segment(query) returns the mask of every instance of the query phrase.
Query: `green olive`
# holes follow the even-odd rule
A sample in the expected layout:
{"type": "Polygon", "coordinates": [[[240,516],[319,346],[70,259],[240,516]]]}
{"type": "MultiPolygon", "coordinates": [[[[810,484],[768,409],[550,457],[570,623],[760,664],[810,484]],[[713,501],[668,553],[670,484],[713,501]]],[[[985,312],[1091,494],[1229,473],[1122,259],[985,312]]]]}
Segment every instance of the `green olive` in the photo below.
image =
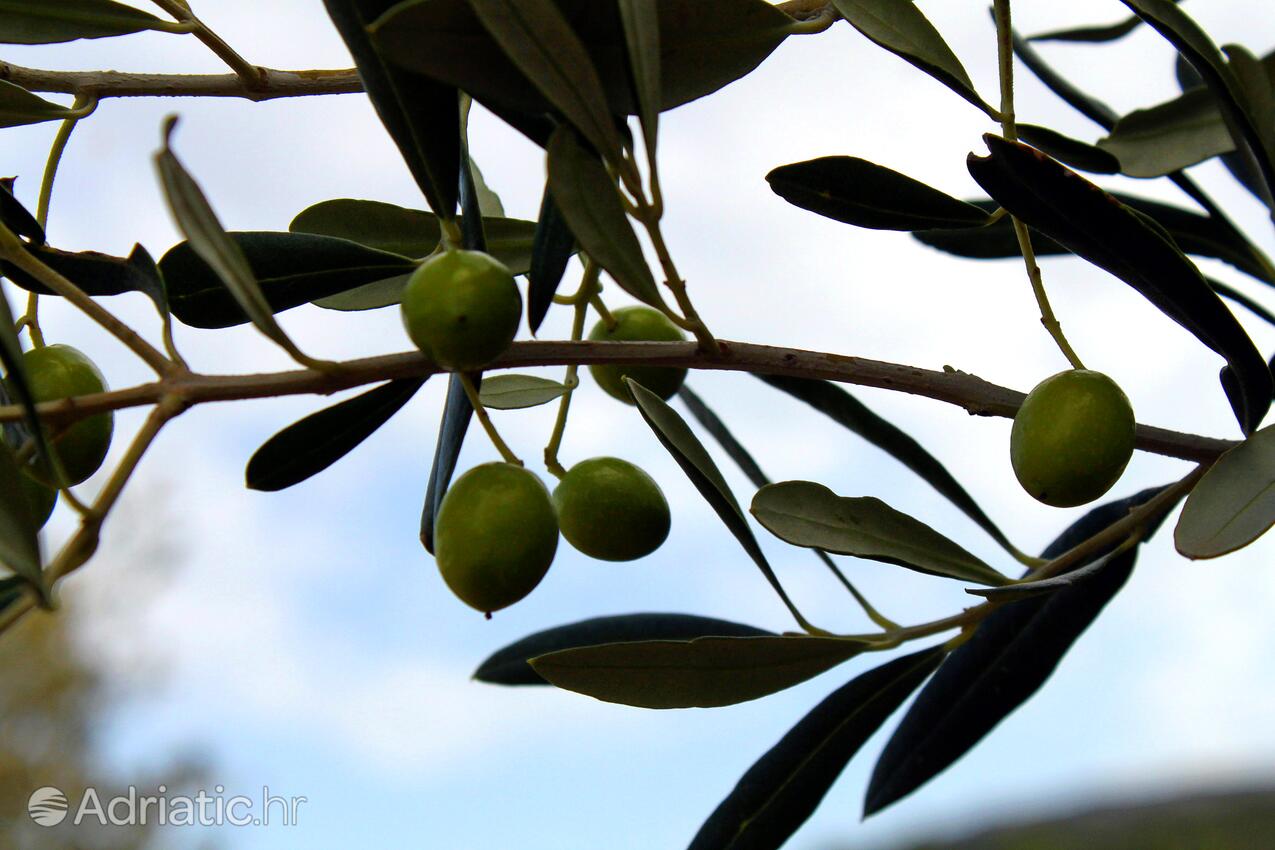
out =
{"type": "Polygon", "coordinates": [[[1109,490],[1120,477],[1133,453],[1135,420],[1129,400],[1117,384],[1105,374],[1087,370],[1067,370],[1045,379],[1029,393],[1015,417],[1011,435],[1011,461],[1017,478],[1027,492],[1042,503],[1057,507],[1072,507],[1095,500],[1109,490]]]}
{"type": "Polygon", "coordinates": [[[435,527],[435,555],[442,577],[455,595],[470,606],[486,614],[509,606],[527,596],[544,577],[555,555],[558,542],[558,525],[548,490],[534,473],[509,463],[492,462],[472,468],[454,482],[441,503],[435,527]]]}
{"type": "Polygon", "coordinates": [[[576,549],[589,556],[608,561],[624,561],[638,559],[653,552],[666,540],[670,527],[669,507],[657,483],[639,467],[615,457],[599,457],[580,462],[569,470],[555,489],[553,497],[562,534],[576,549]]]}
{"type": "Polygon", "coordinates": [[[54,509],[59,495],[57,490],[40,482],[29,474],[24,472],[21,476],[21,487],[28,504],[30,515],[40,529],[46,524],[54,509]]]}
{"type": "Polygon", "coordinates": [[[449,370],[471,371],[481,369],[502,354],[515,336],[521,315],[522,305],[521,296],[510,270],[490,255],[478,251],[448,250],[429,259],[413,272],[402,293],[401,310],[404,325],[412,341],[433,361],[449,370]]]}
{"type": "MultiPolygon", "coordinates": [[[[69,346],[58,344],[32,349],[24,353],[24,365],[28,383],[35,401],[40,402],[104,392],[108,389],[105,378],[95,364],[81,352],[69,346]]],[[[68,486],[77,484],[87,479],[100,468],[109,450],[113,429],[113,413],[106,412],[83,418],[63,430],[49,429],[56,434],[51,442],[65,472],[68,486]]],[[[50,470],[40,466],[32,470],[45,484],[56,484],[50,470]]]]}
{"type": "MultiPolygon", "coordinates": [[[[599,364],[589,366],[591,374],[600,387],[611,396],[629,404],[634,403],[622,378],[629,377],[664,400],[675,394],[685,380],[687,370],[683,368],[599,364]]],[[[685,334],[663,313],[645,306],[633,306],[614,310],[613,315],[617,326],[608,332],[605,322],[599,322],[590,332],[588,339],[598,341],[681,341],[686,339],[685,334]]]]}

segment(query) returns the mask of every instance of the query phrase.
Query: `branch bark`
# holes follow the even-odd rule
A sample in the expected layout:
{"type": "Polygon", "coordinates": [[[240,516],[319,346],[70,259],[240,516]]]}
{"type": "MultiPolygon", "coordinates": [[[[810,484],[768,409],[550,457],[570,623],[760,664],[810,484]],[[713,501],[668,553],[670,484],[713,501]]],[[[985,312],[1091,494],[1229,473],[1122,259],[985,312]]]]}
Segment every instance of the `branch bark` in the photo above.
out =
{"type": "MultiPolygon", "coordinates": [[[[525,341],[515,343],[490,369],[601,363],[649,365],[744,372],[826,380],[909,393],[959,406],[973,415],[1013,417],[1025,395],[958,370],[935,371],[905,365],[829,353],[720,340],[720,352],[702,352],[694,342],[525,341]]],[[[442,371],[417,351],[347,361],[331,372],[307,369],[265,374],[220,376],[188,374],[117,391],[40,404],[38,412],[52,423],[72,421],[97,412],[156,403],[166,395],[177,396],[189,404],[306,394],[323,395],[396,378],[423,377],[442,371]]],[[[1138,449],[1200,463],[1210,462],[1237,443],[1139,424],[1137,428],[1138,449]]],[[[24,412],[18,406],[0,407],[0,422],[21,420],[24,412]]]]}
{"type": "Polygon", "coordinates": [[[290,71],[260,68],[261,82],[259,86],[250,86],[239,76],[233,73],[209,75],[157,74],[110,71],[55,71],[30,68],[0,61],[0,79],[14,83],[30,91],[76,94],[92,94],[101,99],[116,97],[234,97],[257,101],[289,97],[354,93],[364,91],[356,69],[290,71]]]}

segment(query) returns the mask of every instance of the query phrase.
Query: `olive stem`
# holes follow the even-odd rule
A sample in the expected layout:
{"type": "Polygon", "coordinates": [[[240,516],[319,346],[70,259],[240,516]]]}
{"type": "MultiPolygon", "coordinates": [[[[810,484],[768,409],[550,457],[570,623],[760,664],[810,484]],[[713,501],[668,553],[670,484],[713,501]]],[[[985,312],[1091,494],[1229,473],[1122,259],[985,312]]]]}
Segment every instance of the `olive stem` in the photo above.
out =
{"type": "MultiPolygon", "coordinates": [[[[568,364],[563,382],[567,389],[561,398],[553,430],[543,453],[544,463],[549,472],[560,479],[566,474],[566,470],[559,461],[558,454],[565,431],[573,392],[578,384],[578,364],[568,364]]],[[[581,286],[576,294],[571,337],[573,341],[582,340],[585,320],[590,301],[597,297],[598,281],[601,269],[594,259],[590,258],[586,260],[581,286]]],[[[614,327],[613,317],[608,327],[614,327]]]]}
{"type": "MultiPolygon", "coordinates": [[[[994,0],[994,12],[997,34],[999,75],[1001,96],[1000,115],[1002,134],[1008,141],[1017,141],[1013,78],[1013,39],[1010,0],[994,0]]],[[[1027,226],[1015,216],[1011,216],[1015,233],[1034,295],[1040,311],[1040,321],[1074,369],[1086,368],[1067,340],[1054,314],[1045,289],[1041,272],[1036,261],[1027,226]]]]}
{"type": "Polygon", "coordinates": [[[470,375],[464,372],[456,372],[475,414],[491,442],[501,455],[504,461],[510,464],[522,467],[523,463],[512,451],[499,434],[480,398],[479,393],[470,375]]]}
{"type": "Polygon", "coordinates": [[[151,0],[155,4],[176,19],[179,25],[186,27],[230,68],[240,79],[245,87],[251,90],[261,88],[264,83],[263,69],[251,64],[245,59],[194,14],[187,5],[179,0],[151,0]]]}
{"type": "Polygon", "coordinates": [[[604,324],[608,333],[613,332],[618,325],[618,321],[605,305],[599,293],[596,290],[589,295],[587,300],[597,313],[604,324]]]}

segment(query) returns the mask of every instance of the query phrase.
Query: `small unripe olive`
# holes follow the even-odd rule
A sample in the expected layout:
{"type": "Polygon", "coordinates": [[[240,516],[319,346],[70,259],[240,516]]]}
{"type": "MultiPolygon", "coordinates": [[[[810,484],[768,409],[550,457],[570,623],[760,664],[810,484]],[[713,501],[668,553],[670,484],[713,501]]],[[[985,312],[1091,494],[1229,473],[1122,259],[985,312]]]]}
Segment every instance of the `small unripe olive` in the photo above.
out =
{"type": "Polygon", "coordinates": [[[402,293],[401,310],[404,325],[412,341],[433,361],[448,370],[473,371],[486,366],[505,351],[516,334],[522,311],[521,296],[510,270],[490,255],[478,251],[448,250],[429,259],[413,272],[402,293]]]}
{"type": "MultiPolygon", "coordinates": [[[[600,387],[611,396],[629,404],[634,403],[622,378],[629,377],[664,400],[675,394],[685,380],[687,369],[678,368],[608,364],[598,364],[589,366],[591,374],[600,387]]],[[[588,339],[596,341],[682,341],[687,337],[666,315],[652,308],[643,306],[633,306],[614,310],[613,315],[617,325],[609,331],[602,320],[591,331],[588,339]]]]}
{"type": "MultiPolygon", "coordinates": [[[[57,344],[36,348],[23,353],[24,369],[33,398],[37,403],[65,398],[104,392],[108,389],[105,378],[95,364],[81,352],[69,346],[57,344]]],[[[55,429],[51,444],[66,474],[68,486],[84,481],[100,468],[109,450],[113,429],[113,413],[105,412],[81,419],[60,432],[55,429]]],[[[45,484],[55,484],[54,475],[43,465],[36,465],[31,471],[45,484]]]]}
{"type": "Polygon", "coordinates": [[[670,528],[670,509],[657,483],[639,467],[615,457],[599,457],[580,462],[570,469],[555,488],[553,497],[562,534],[577,549],[588,556],[609,561],[625,561],[640,558],[653,552],[665,541],[670,528]]]}
{"type": "Polygon", "coordinates": [[[1134,450],[1135,416],[1127,396],[1113,380],[1100,372],[1073,369],[1053,375],[1036,386],[1027,396],[1015,417],[1011,435],[1011,461],[1017,478],[1027,492],[1042,503],[1057,507],[1072,507],[1095,500],[1109,490],[1122,474],[1134,450]]]}
{"type": "Polygon", "coordinates": [[[435,527],[435,559],[448,588],[467,605],[487,614],[511,605],[529,594],[545,575],[555,555],[558,542],[558,524],[548,490],[534,473],[510,463],[492,462],[472,468],[454,482],[441,503],[435,527]]]}

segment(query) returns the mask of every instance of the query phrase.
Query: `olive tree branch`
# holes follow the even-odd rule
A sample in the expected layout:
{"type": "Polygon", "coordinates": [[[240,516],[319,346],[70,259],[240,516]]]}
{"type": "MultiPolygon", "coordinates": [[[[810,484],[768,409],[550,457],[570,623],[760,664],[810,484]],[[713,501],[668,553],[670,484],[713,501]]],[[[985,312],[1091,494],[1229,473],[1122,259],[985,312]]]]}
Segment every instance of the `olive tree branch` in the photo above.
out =
{"type": "Polygon", "coordinates": [[[28,91],[94,95],[100,99],[118,97],[235,97],[258,101],[289,97],[357,93],[364,91],[356,69],[294,71],[259,68],[260,83],[251,87],[237,74],[159,74],[110,71],[63,71],[35,69],[0,61],[0,79],[20,85],[28,91]]]}
{"type": "MultiPolygon", "coordinates": [[[[940,371],[838,354],[721,340],[718,353],[702,351],[695,342],[618,342],[586,341],[518,341],[486,369],[492,370],[547,366],[602,364],[644,365],[743,372],[832,381],[908,393],[958,406],[975,415],[1013,418],[1025,394],[950,368],[940,371]]],[[[167,394],[178,395],[190,404],[295,395],[323,395],[398,378],[418,378],[440,373],[439,367],[417,351],[346,360],[338,371],[307,369],[249,375],[208,375],[176,371],[159,381],[115,391],[41,403],[37,410],[48,422],[74,421],[94,413],[156,403],[167,394]]],[[[1213,461],[1237,442],[1138,425],[1135,443],[1141,450],[1200,463],[1213,461]]],[[[24,411],[16,405],[0,407],[0,422],[22,420],[24,411]]]]}
{"type": "Polygon", "coordinates": [[[193,13],[187,4],[178,0],[151,0],[154,4],[172,16],[177,22],[190,26],[192,34],[202,42],[228,66],[233,70],[247,88],[252,89],[259,88],[263,82],[261,70],[242,57],[227,43],[193,13]]]}

